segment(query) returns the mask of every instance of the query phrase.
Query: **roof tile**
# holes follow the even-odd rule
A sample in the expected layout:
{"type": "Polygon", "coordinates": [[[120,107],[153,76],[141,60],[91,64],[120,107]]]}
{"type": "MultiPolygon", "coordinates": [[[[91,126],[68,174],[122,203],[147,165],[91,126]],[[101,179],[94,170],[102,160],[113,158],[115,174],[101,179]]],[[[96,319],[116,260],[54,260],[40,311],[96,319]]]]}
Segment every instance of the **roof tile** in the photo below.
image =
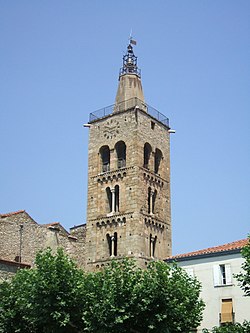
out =
{"type": "Polygon", "coordinates": [[[240,240],[229,243],[222,245],[217,246],[208,248],[201,250],[196,251],[182,254],[180,254],[173,256],[167,258],[167,260],[172,259],[170,260],[176,259],[189,257],[193,257],[201,255],[216,253],[224,252],[232,250],[242,249],[248,242],[248,239],[243,239],[241,240],[240,240]]]}

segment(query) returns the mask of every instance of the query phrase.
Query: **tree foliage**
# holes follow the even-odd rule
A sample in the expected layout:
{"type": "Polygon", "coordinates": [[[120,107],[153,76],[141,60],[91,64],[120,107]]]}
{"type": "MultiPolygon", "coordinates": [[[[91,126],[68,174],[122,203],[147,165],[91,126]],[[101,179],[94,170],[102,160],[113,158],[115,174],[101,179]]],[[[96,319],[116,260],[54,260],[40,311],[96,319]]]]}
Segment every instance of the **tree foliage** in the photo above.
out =
{"type": "Polygon", "coordinates": [[[246,296],[250,296],[250,234],[248,237],[248,242],[246,246],[242,249],[242,255],[245,260],[243,264],[242,265],[243,272],[242,272],[235,276],[238,280],[240,284],[240,286],[244,292],[246,296]]]}
{"type": "Polygon", "coordinates": [[[20,270],[11,281],[0,284],[0,333],[28,332],[33,333],[81,333],[85,332],[94,333],[121,333],[125,332],[144,333],[150,332],[169,333],[188,333],[200,323],[202,310],[204,306],[203,302],[199,299],[200,285],[197,280],[190,277],[180,268],[176,266],[170,266],[162,262],[153,262],[144,270],[138,268],[132,260],[113,261],[102,271],[91,273],[86,273],[81,270],[59,249],[55,256],[48,250],[37,255],[35,268],[20,270]]]}
{"type": "Polygon", "coordinates": [[[227,324],[223,326],[217,327],[213,327],[212,331],[205,329],[202,330],[203,333],[250,333],[250,322],[246,321],[245,320],[242,324],[238,323],[234,324],[227,324]]]}

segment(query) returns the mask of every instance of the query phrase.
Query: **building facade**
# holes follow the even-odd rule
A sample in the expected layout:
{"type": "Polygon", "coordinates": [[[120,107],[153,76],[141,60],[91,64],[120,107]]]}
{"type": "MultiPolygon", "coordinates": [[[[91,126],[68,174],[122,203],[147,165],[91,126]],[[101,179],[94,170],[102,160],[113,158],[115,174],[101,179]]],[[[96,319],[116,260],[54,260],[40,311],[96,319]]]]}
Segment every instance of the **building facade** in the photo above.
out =
{"type": "Polygon", "coordinates": [[[244,260],[241,255],[241,250],[247,243],[248,239],[243,239],[235,242],[202,250],[170,257],[165,261],[170,262],[176,261],[182,268],[186,270],[189,275],[194,276],[200,281],[202,286],[201,297],[205,303],[205,309],[203,313],[203,320],[197,332],[202,332],[203,328],[211,329],[215,326],[221,326],[228,322],[233,323],[237,322],[241,323],[245,320],[250,320],[250,297],[245,297],[235,277],[241,270],[241,266],[244,260]]]}
{"type": "MultiPolygon", "coordinates": [[[[85,226],[73,227],[70,233],[64,229],[60,223],[56,222],[48,224],[38,224],[25,210],[4,214],[0,214],[0,237],[1,241],[0,246],[0,259],[5,260],[5,267],[9,262],[10,269],[13,267],[18,267],[17,263],[26,264],[33,267],[36,254],[38,251],[43,250],[49,247],[54,251],[59,247],[64,248],[65,252],[71,257],[78,262],[79,266],[83,267],[85,262],[85,226]]],[[[4,266],[1,266],[0,271],[4,271],[4,266]]]]}

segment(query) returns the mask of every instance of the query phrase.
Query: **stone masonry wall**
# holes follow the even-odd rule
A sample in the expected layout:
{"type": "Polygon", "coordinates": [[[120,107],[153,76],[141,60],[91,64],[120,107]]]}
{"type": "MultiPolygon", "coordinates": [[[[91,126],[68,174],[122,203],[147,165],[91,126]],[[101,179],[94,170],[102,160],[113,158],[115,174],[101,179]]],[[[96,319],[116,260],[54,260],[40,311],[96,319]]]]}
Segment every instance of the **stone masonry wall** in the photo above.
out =
{"type": "Polygon", "coordinates": [[[49,247],[55,252],[58,247],[62,247],[69,256],[75,260],[82,267],[84,266],[85,248],[85,231],[83,230],[83,236],[78,238],[73,235],[71,235],[58,223],[54,223],[47,225],[40,225],[33,220],[25,211],[20,211],[15,213],[5,214],[0,215],[0,237],[1,241],[0,246],[0,258],[11,261],[19,261],[20,253],[20,245],[21,247],[21,262],[29,264],[33,267],[36,254],[38,251],[43,250],[49,247]]]}
{"type": "Polygon", "coordinates": [[[147,260],[151,258],[150,247],[150,240],[153,236],[156,240],[154,258],[163,259],[171,254],[170,181],[170,164],[169,137],[168,128],[150,116],[144,111],[132,109],[124,112],[116,112],[111,115],[92,123],[90,127],[89,141],[88,188],[88,208],[86,246],[86,254],[87,266],[98,267],[104,262],[110,259],[110,252],[107,237],[116,233],[118,237],[117,246],[117,258],[127,256],[141,257],[147,260]],[[110,212],[109,202],[107,191],[114,188],[119,185],[119,211],[110,212]],[[119,169],[117,155],[116,146],[121,140],[126,146],[126,165],[119,169]],[[110,170],[102,171],[101,148],[107,146],[110,152],[110,170]],[[144,143],[150,144],[152,150],[148,167],[144,168],[144,143]],[[148,195],[149,187],[153,193],[157,193],[154,205],[154,212],[148,212],[148,195]],[[157,150],[161,151],[162,156],[157,174],[154,168],[154,161],[157,150]]]}

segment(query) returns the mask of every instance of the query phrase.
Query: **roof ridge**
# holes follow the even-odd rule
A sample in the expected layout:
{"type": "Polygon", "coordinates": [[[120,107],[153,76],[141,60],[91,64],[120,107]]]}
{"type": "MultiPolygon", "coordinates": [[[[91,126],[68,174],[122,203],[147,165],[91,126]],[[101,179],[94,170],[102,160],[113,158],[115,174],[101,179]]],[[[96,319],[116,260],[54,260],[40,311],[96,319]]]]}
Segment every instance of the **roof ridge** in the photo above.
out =
{"type": "Polygon", "coordinates": [[[168,257],[167,259],[176,259],[180,258],[189,257],[207,254],[214,253],[226,252],[227,251],[239,249],[243,248],[247,243],[248,242],[248,238],[244,238],[246,239],[243,239],[228,243],[207,248],[195,251],[189,252],[168,257]]]}
{"type": "Polygon", "coordinates": [[[18,210],[20,211],[11,212],[3,214],[0,214],[0,217],[6,217],[19,214],[22,213],[26,212],[24,211],[26,210],[18,210]]]}

